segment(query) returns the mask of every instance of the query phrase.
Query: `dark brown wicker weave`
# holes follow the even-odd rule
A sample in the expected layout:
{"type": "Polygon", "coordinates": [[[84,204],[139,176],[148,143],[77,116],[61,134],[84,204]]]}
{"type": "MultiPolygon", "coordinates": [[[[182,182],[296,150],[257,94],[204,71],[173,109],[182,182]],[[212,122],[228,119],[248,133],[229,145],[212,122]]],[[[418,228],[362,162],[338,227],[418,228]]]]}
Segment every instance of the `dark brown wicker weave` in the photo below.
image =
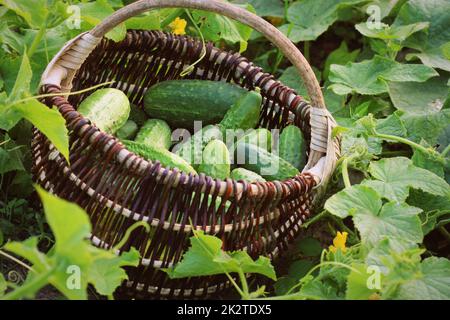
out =
{"type": "MultiPolygon", "coordinates": [[[[273,258],[285,249],[298,233],[300,224],[311,215],[310,208],[319,182],[322,186],[332,172],[338,150],[338,142],[331,139],[332,119],[326,111],[317,81],[312,81],[310,66],[304,63],[300,69],[314,103],[315,109],[288,88],[238,54],[219,50],[209,43],[206,47],[206,55],[187,78],[205,79],[234,82],[249,89],[259,86],[265,99],[261,110],[260,127],[281,128],[292,122],[300,127],[311,144],[308,164],[304,173],[283,182],[249,183],[230,180],[222,181],[202,175],[188,175],[162,167],[158,162],[150,163],[126,150],[116,138],[100,131],[76,111],[76,106],[88,93],[66,97],[61,95],[45,99],[48,106],[56,106],[66,120],[70,135],[70,166],[41,132],[35,129],[32,147],[34,161],[33,176],[40,185],[61,197],[77,203],[89,213],[93,227],[92,240],[95,245],[110,248],[118,243],[132,224],[143,219],[151,225],[151,233],[139,227],[120,251],[135,247],[141,252],[142,260],[138,267],[128,269],[129,280],[120,291],[136,297],[201,297],[217,292],[229,285],[224,276],[216,276],[171,280],[159,269],[169,267],[180,260],[189,243],[192,227],[220,237],[223,241],[225,250],[247,250],[251,256],[266,255],[273,258]],[[213,197],[210,205],[206,196],[201,199],[202,193],[213,197]],[[231,205],[225,210],[226,201],[231,205]]],[[[274,28],[253,14],[223,2],[199,0],[166,0],[162,1],[139,1],[117,12],[89,33],[82,34],[67,44],[52,61],[43,76],[41,91],[45,93],[60,93],[70,90],[78,90],[111,80],[115,81],[111,86],[125,91],[132,103],[142,107],[142,98],[147,88],[160,81],[179,78],[183,69],[198,59],[202,50],[202,43],[191,38],[155,31],[129,31],[125,40],[115,43],[103,38],[104,33],[124,19],[151,8],[180,6],[215,11],[249,24],[273,40],[291,60],[301,56],[297,49],[274,28]]]]}

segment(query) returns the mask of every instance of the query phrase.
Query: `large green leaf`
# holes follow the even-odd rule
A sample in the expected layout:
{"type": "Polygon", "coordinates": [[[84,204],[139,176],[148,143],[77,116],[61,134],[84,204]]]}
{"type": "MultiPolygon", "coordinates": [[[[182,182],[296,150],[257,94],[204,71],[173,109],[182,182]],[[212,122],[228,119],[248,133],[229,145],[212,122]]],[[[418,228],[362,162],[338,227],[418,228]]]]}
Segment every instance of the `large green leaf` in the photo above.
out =
{"type": "Polygon", "coordinates": [[[4,5],[9,9],[14,11],[18,15],[22,17],[28,24],[32,28],[38,29],[44,25],[46,21],[49,11],[47,5],[48,0],[0,0],[0,4],[4,5]]]}
{"type": "Polygon", "coordinates": [[[413,34],[424,29],[428,28],[429,24],[428,22],[423,22],[400,26],[394,25],[391,26],[383,24],[381,29],[369,28],[366,22],[358,24],[355,27],[360,33],[367,37],[385,40],[397,40],[401,42],[413,34]]]}
{"type": "MultiPolygon", "coordinates": [[[[193,16],[195,21],[200,24],[200,30],[205,38],[205,39],[210,40],[215,42],[223,39],[224,40],[231,43],[240,43],[240,52],[246,51],[247,44],[252,32],[252,28],[239,22],[236,22],[222,15],[203,11],[194,11],[193,16]]],[[[250,6],[245,6],[244,8],[252,12],[255,10],[250,6]]]]}
{"type": "Polygon", "coordinates": [[[69,162],[69,146],[68,131],[65,125],[65,120],[59,112],[58,110],[49,108],[35,99],[32,99],[25,102],[14,105],[14,108],[21,113],[22,117],[26,119],[39,129],[52,143],[65,158],[69,162]]]}
{"type": "Polygon", "coordinates": [[[136,249],[132,248],[129,252],[125,252],[121,256],[111,257],[110,253],[105,251],[95,250],[95,258],[89,270],[88,281],[94,285],[97,292],[104,295],[111,295],[122,282],[124,280],[129,279],[125,271],[122,267],[125,266],[138,266],[140,257],[139,253],[136,249]]]}
{"type": "Polygon", "coordinates": [[[375,56],[372,60],[368,60],[358,63],[349,63],[345,66],[335,65],[331,65],[330,81],[335,83],[329,87],[338,94],[343,94],[356,93],[368,95],[377,95],[388,91],[388,82],[423,82],[439,74],[431,68],[423,65],[413,64],[402,64],[392,60],[379,56],[375,56]]]}
{"type": "Polygon", "coordinates": [[[420,114],[425,114],[437,112],[441,109],[449,92],[449,89],[447,85],[447,77],[434,77],[422,83],[414,82],[390,82],[388,86],[389,88],[389,95],[396,109],[409,113],[420,114]]]}
{"type": "Polygon", "coordinates": [[[446,0],[410,0],[402,7],[394,23],[395,26],[406,25],[421,22],[429,22],[430,26],[427,32],[423,32],[417,33],[410,37],[405,43],[406,46],[419,50],[422,53],[418,56],[424,64],[434,67],[440,68],[449,71],[450,65],[441,51],[435,50],[449,41],[450,37],[450,2],[446,0]]]}
{"type": "MultiPolygon", "coordinates": [[[[105,0],[96,0],[98,1],[79,4],[81,11],[80,13],[82,21],[81,26],[82,30],[88,30],[90,29],[112,14],[114,10],[110,4],[105,0]]],[[[111,39],[116,42],[120,41],[124,39],[126,34],[126,28],[125,23],[121,23],[106,34],[106,37],[111,39]]]]}
{"type": "Polygon", "coordinates": [[[352,270],[349,275],[347,279],[347,283],[346,298],[348,300],[368,300],[373,294],[377,292],[377,289],[369,289],[367,283],[368,280],[371,274],[367,272],[368,266],[364,264],[358,263],[354,263],[352,266],[352,270]]]}
{"type": "Polygon", "coordinates": [[[55,237],[56,245],[46,254],[38,250],[38,239],[34,237],[22,242],[10,242],[5,245],[5,249],[31,262],[34,272],[30,272],[27,277],[26,284],[34,283],[37,279],[43,278],[33,286],[31,286],[22,294],[31,297],[42,287],[48,283],[52,285],[70,299],[87,299],[86,289],[89,282],[93,284],[101,294],[111,295],[122,280],[127,278],[125,273],[120,267],[125,266],[136,266],[139,261],[139,256],[135,250],[129,252],[118,257],[110,251],[105,251],[91,245],[88,239],[91,230],[91,226],[87,214],[77,205],[56,197],[37,187],[37,191],[42,200],[47,221],[55,237]],[[71,277],[80,277],[75,283],[71,283],[71,277]],[[79,271],[73,274],[72,270],[79,271]]]}
{"type": "Polygon", "coordinates": [[[418,248],[417,244],[413,242],[394,236],[390,236],[392,237],[387,237],[379,241],[368,253],[365,258],[365,261],[367,265],[379,267],[381,272],[384,274],[388,274],[390,270],[390,266],[393,262],[393,256],[405,253],[409,250],[416,249],[418,248]]]}
{"type": "Polygon", "coordinates": [[[443,133],[445,128],[447,127],[450,122],[450,109],[445,109],[438,112],[424,114],[404,113],[401,118],[407,130],[408,134],[408,139],[418,143],[425,139],[430,145],[436,144],[439,136],[443,133]]]}
{"type": "Polygon", "coordinates": [[[396,265],[392,274],[388,275],[387,282],[392,281],[397,285],[393,298],[403,300],[450,300],[450,262],[448,259],[435,257],[430,257],[413,266],[406,261],[396,265]],[[403,272],[406,268],[410,268],[409,277],[405,277],[403,272]]]}
{"type": "Polygon", "coordinates": [[[17,74],[18,75],[14,74],[15,80],[8,97],[5,92],[0,94],[0,129],[9,130],[15,126],[19,122],[22,117],[21,113],[13,106],[14,101],[20,99],[29,94],[30,88],[30,84],[32,76],[32,72],[29,60],[26,54],[23,54],[19,70],[17,74]]]}
{"type": "Polygon", "coordinates": [[[253,6],[257,14],[262,17],[277,17],[284,18],[284,5],[283,0],[263,0],[265,1],[257,0],[234,0],[230,2],[236,3],[243,4],[247,3],[253,6]]]}
{"type": "Polygon", "coordinates": [[[371,163],[369,167],[369,172],[375,180],[365,180],[364,184],[376,190],[383,197],[392,201],[404,202],[408,196],[410,188],[419,189],[434,195],[446,196],[450,196],[450,187],[442,178],[427,170],[414,166],[409,158],[402,157],[387,158],[371,163]]]}
{"type": "Polygon", "coordinates": [[[325,209],[331,213],[341,218],[344,218],[348,216],[353,216],[357,214],[374,214],[378,213],[382,206],[382,202],[380,197],[375,190],[365,186],[357,185],[345,189],[337,193],[328,199],[325,204],[325,209]]]}
{"type": "Polygon", "coordinates": [[[324,79],[328,79],[329,74],[331,65],[335,64],[338,65],[344,65],[350,62],[354,62],[360,51],[359,49],[352,51],[349,50],[346,42],[342,40],[340,47],[330,53],[326,59],[323,74],[324,79]]]}
{"type": "Polygon", "coordinates": [[[292,29],[289,33],[289,38],[294,42],[314,40],[327,30],[339,17],[340,10],[367,2],[367,0],[304,0],[295,2],[289,7],[287,17],[289,22],[293,24],[290,28],[288,25],[282,26],[281,29],[284,33],[288,33],[288,29],[292,29]]]}
{"type": "Polygon", "coordinates": [[[354,214],[353,219],[356,227],[361,235],[361,240],[362,244],[371,247],[375,246],[379,241],[386,237],[399,237],[406,241],[409,241],[413,243],[418,243],[422,242],[423,234],[421,226],[421,222],[418,215],[421,211],[421,209],[409,206],[406,204],[400,204],[392,202],[384,204],[379,212],[364,211],[364,212],[354,214]]]}
{"type": "Polygon", "coordinates": [[[247,253],[243,251],[238,251],[229,253],[222,251],[222,241],[216,237],[204,234],[198,231],[194,236],[190,238],[191,246],[188,251],[184,254],[182,261],[177,264],[174,268],[165,270],[171,278],[179,278],[212,275],[236,272],[252,273],[256,273],[264,275],[272,279],[276,280],[275,271],[268,258],[261,256],[254,262],[247,253]]]}
{"type": "Polygon", "coordinates": [[[373,189],[369,187],[361,185],[356,185],[345,189],[330,197],[325,204],[325,209],[331,213],[341,218],[352,216],[356,227],[360,233],[362,243],[371,247],[385,237],[401,236],[405,240],[416,243],[421,241],[423,237],[421,226],[421,222],[418,215],[421,211],[421,209],[402,204],[391,202],[382,205],[382,200],[380,195],[373,189]]]}

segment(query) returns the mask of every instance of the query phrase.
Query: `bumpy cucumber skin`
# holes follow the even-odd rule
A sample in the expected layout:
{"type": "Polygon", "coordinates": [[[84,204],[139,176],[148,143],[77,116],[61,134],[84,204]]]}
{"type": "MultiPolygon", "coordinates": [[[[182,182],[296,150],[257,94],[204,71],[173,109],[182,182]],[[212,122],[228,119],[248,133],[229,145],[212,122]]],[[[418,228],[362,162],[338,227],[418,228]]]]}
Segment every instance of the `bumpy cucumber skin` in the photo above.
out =
{"type": "Polygon", "coordinates": [[[171,129],[167,123],[163,120],[157,119],[148,119],[138,132],[136,136],[135,141],[146,145],[164,148],[165,149],[169,149],[172,143],[171,140],[171,129]]]}
{"type": "Polygon", "coordinates": [[[144,105],[146,113],[150,116],[167,121],[172,128],[180,128],[193,129],[194,125],[194,121],[202,121],[203,126],[211,124],[219,123],[226,113],[236,101],[248,91],[236,85],[221,81],[197,80],[169,80],[157,84],[148,89],[144,97],[144,105]]]}
{"type": "Polygon", "coordinates": [[[134,121],[130,120],[127,120],[127,121],[122,127],[118,129],[115,136],[121,140],[129,139],[133,139],[136,134],[138,130],[138,126],[137,125],[134,121]]]}
{"type": "Polygon", "coordinates": [[[184,159],[189,163],[195,168],[198,168],[199,164],[201,164],[203,160],[202,153],[203,155],[203,150],[210,141],[215,140],[222,140],[222,133],[220,128],[216,125],[208,125],[198,131],[186,141],[181,143],[181,144],[174,153],[178,155],[184,159]]]}
{"type": "Polygon", "coordinates": [[[245,130],[255,128],[258,123],[262,101],[262,97],[260,93],[256,91],[250,91],[237,100],[235,104],[229,109],[220,123],[221,127],[225,130],[230,129],[241,129],[245,130]]]}
{"type": "Polygon", "coordinates": [[[209,142],[203,151],[203,162],[199,166],[199,171],[205,174],[214,178],[225,179],[230,176],[230,170],[231,166],[229,152],[225,144],[220,140],[213,140],[209,142]]]}
{"type": "Polygon", "coordinates": [[[178,156],[172,153],[166,149],[159,147],[151,146],[140,143],[133,141],[125,140],[122,141],[128,150],[144,158],[153,162],[158,160],[164,167],[177,168],[186,173],[191,173],[196,174],[197,172],[184,160],[178,156]]]}
{"type": "Polygon", "coordinates": [[[235,180],[240,181],[238,180],[243,180],[249,182],[266,182],[266,181],[263,177],[256,173],[246,169],[242,168],[235,168],[231,173],[230,177],[235,180]]]}
{"type": "Polygon", "coordinates": [[[148,119],[148,117],[144,110],[141,108],[133,104],[131,104],[130,107],[130,111],[129,120],[131,120],[135,122],[139,127],[143,126],[148,119]]]}
{"type": "Polygon", "coordinates": [[[300,170],[302,170],[306,163],[306,144],[301,131],[296,125],[290,125],[285,127],[280,135],[279,146],[279,156],[290,163],[295,167],[300,170]]]}
{"type": "Polygon", "coordinates": [[[107,88],[105,89],[101,89],[96,91],[82,101],[78,108],[78,112],[88,119],[98,128],[106,133],[113,134],[127,122],[130,111],[130,104],[126,95],[120,90],[112,88],[107,88]]]}
{"type": "Polygon", "coordinates": [[[293,177],[300,172],[288,162],[274,154],[271,153],[264,149],[248,143],[239,143],[236,150],[238,157],[239,165],[246,169],[257,173],[266,179],[270,181],[278,180],[282,181],[293,177]]]}

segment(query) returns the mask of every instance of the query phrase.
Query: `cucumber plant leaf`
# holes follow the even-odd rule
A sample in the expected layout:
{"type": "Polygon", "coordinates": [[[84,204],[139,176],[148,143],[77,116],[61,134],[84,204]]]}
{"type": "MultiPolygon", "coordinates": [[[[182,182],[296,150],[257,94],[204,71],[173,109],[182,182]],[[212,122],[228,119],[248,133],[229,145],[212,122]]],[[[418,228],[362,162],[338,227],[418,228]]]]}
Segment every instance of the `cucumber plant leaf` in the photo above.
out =
{"type": "MultiPolygon", "coordinates": [[[[89,2],[77,4],[80,6],[81,24],[81,29],[84,31],[89,30],[93,27],[98,24],[107,17],[114,13],[113,7],[105,0],[98,0],[94,2],[89,2]]],[[[106,37],[116,42],[118,42],[124,39],[126,35],[126,27],[125,23],[121,23],[106,34],[106,37]]],[[[77,34],[80,32],[77,30],[77,34]]]]}
{"type": "MultiPolygon", "coordinates": [[[[91,245],[87,238],[92,230],[87,214],[77,205],[66,201],[48,193],[36,185],[39,196],[43,203],[46,219],[55,237],[55,244],[48,254],[39,251],[37,236],[22,242],[10,242],[5,245],[5,249],[31,262],[33,271],[29,273],[25,284],[29,284],[29,289],[26,293],[28,297],[33,295],[48,282],[70,299],[87,299],[86,289],[89,282],[93,284],[102,294],[110,295],[121,281],[127,278],[126,274],[120,267],[125,266],[136,266],[139,261],[139,255],[134,248],[128,254],[117,257],[114,253],[97,248],[91,245]],[[104,266],[109,267],[108,272],[100,270],[104,266]],[[72,280],[75,275],[79,275],[78,279],[72,280]],[[73,274],[71,269],[79,271],[73,274]]],[[[14,290],[9,296],[14,296],[14,290]]]]}
{"type": "Polygon", "coordinates": [[[408,113],[404,113],[401,117],[402,121],[406,127],[408,135],[407,138],[415,142],[419,143],[423,140],[432,145],[436,144],[440,135],[441,135],[450,122],[450,109],[444,109],[438,112],[424,114],[408,113]]]}
{"type": "Polygon", "coordinates": [[[442,178],[427,170],[414,166],[411,160],[405,157],[397,157],[393,158],[387,158],[371,163],[368,170],[374,180],[365,180],[364,184],[374,189],[383,197],[391,201],[403,202],[408,198],[410,188],[419,189],[434,195],[445,196],[450,196],[450,186],[442,178]]]}
{"type": "Polygon", "coordinates": [[[20,112],[21,116],[29,121],[43,133],[52,143],[64,157],[69,162],[69,144],[68,131],[65,125],[65,120],[59,112],[58,110],[49,108],[35,99],[33,99],[25,102],[14,105],[14,108],[20,112]]]}
{"type": "Polygon", "coordinates": [[[429,22],[429,27],[427,32],[422,32],[416,33],[410,37],[405,42],[405,46],[421,51],[417,56],[425,65],[450,71],[450,64],[440,48],[450,40],[450,2],[446,0],[410,0],[402,7],[394,23],[395,26],[402,26],[420,22],[429,22]]]}
{"type": "Polygon", "coordinates": [[[415,243],[421,241],[423,237],[421,226],[421,222],[418,215],[421,211],[421,209],[398,203],[390,202],[383,205],[381,196],[372,188],[362,185],[357,185],[345,189],[339,192],[328,199],[325,204],[325,209],[331,213],[341,218],[352,216],[355,225],[361,235],[362,244],[372,247],[385,237],[396,236],[400,236],[404,239],[415,243]]]}
{"type": "Polygon", "coordinates": [[[386,298],[393,298],[401,300],[446,300],[450,299],[450,260],[444,258],[432,257],[427,258],[420,262],[413,258],[410,258],[406,253],[396,258],[390,267],[391,271],[385,278],[386,294],[386,298]]]}
{"type": "Polygon", "coordinates": [[[236,272],[251,273],[256,273],[264,275],[276,281],[275,271],[268,258],[261,256],[255,261],[244,251],[229,252],[225,252],[221,249],[223,244],[219,238],[213,236],[207,235],[200,231],[195,231],[193,236],[190,238],[191,246],[187,252],[183,255],[183,259],[172,269],[165,269],[170,278],[174,279],[187,277],[213,275],[219,274],[236,272]]]}
{"type": "Polygon", "coordinates": [[[358,24],[355,27],[360,33],[367,37],[385,40],[397,40],[401,42],[407,39],[408,37],[417,32],[425,29],[429,27],[429,22],[420,22],[408,25],[390,25],[382,24],[382,29],[369,28],[366,22],[362,23],[358,24]]]}
{"type": "Polygon", "coordinates": [[[330,53],[327,58],[325,62],[323,74],[324,79],[328,79],[329,74],[331,65],[335,64],[338,65],[344,65],[350,62],[354,62],[360,52],[359,48],[353,51],[349,50],[346,42],[342,41],[341,45],[335,50],[330,53]]]}
{"type": "Polygon", "coordinates": [[[376,56],[372,59],[357,63],[349,63],[344,66],[336,65],[332,65],[329,79],[333,83],[330,87],[334,92],[341,95],[353,93],[357,93],[365,95],[375,95],[388,92],[388,82],[424,82],[430,78],[439,75],[436,71],[429,67],[417,64],[402,64],[384,57],[376,56]]]}
{"type": "Polygon", "coordinates": [[[390,82],[388,85],[389,96],[395,108],[404,111],[405,113],[422,114],[426,114],[438,112],[442,109],[447,96],[448,96],[449,90],[446,77],[436,77],[428,79],[427,81],[421,83],[415,82],[390,82]]]}
{"type": "Polygon", "coordinates": [[[353,263],[351,271],[347,278],[346,295],[346,300],[368,300],[379,290],[375,289],[370,289],[367,284],[368,280],[371,275],[372,274],[367,272],[368,266],[364,264],[360,263],[353,263]]]}
{"type": "Polygon", "coordinates": [[[423,234],[421,226],[421,222],[418,215],[422,210],[418,208],[412,207],[406,204],[399,204],[394,202],[390,202],[383,205],[383,206],[379,212],[355,213],[353,217],[353,221],[361,236],[362,243],[370,248],[377,244],[382,239],[385,237],[391,237],[398,236],[405,240],[414,243],[420,243],[423,239],[423,234]]]}
{"type": "Polygon", "coordinates": [[[287,25],[281,26],[280,29],[294,42],[315,40],[331,26],[339,17],[339,12],[343,9],[369,2],[366,0],[305,0],[303,1],[294,2],[288,9],[287,16],[288,21],[292,24],[291,26],[287,25]]]}

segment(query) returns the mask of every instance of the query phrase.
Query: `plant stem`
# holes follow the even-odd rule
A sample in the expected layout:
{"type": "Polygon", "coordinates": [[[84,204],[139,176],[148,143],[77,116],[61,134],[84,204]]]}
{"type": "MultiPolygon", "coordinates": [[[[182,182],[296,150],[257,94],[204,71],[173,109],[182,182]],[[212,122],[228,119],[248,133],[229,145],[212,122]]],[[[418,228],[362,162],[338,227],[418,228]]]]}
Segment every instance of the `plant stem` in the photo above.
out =
{"type": "Polygon", "coordinates": [[[342,170],[341,168],[342,173],[343,181],[346,188],[350,188],[351,186],[351,184],[348,171],[348,156],[347,158],[346,156],[342,162],[342,170]]]}
{"type": "Polygon", "coordinates": [[[54,272],[55,268],[52,268],[47,271],[37,276],[34,280],[29,282],[24,285],[19,287],[10,293],[2,297],[3,300],[15,300],[19,299],[24,296],[30,291],[36,291],[38,290],[45,285],[48,281],[49,276],[54,272]]]}
{"type": "Polygon", "coordinates": [[[183,13],[184,9],[176,9],[175,11],[168,16],[162,21],[160,25],[161,29],[162,29],[171,23],[175,18],[179,16],[183,13]]]}
{"type": "Polygon", "coordinates": [[[320,220],[328,215],[328,212],[325,210],[323,210],[323,211],[313,217],[306,222],[307,223],[302,224],[302,228],[307,228],[312,224],[320,220]]]}
{"type": "Polygon", "coordinates": [[[11,255],[10,255],[2,250],[0,250],[0,255],[2,255],[18,264],[19,265],[25,268],[30,271],[34,271],[31,267],[18,259],[11,255]]]}
{"type": "Polygon", "coordinates": [[[44,26],[41,27],[35,37],[27,53],[28,58],[31,59],[43,37],[44,36],[46,31],[46,27],[44,23],[44,26]]]}
{"type": "Polygon", "coordinates": [[[414,149],[416,149],[424,153],[434,157],[437,160],[441,163],[445,161],[440,157],[436,156],[436,154],[425,147],[419,144],[404,138],[392,135],[385,134],[381,134],[375,131],[374,136],[385,140],[389,140],[394,141],[408,145],[414,149]]]}
{"type": "Polygon", "coordinates": [[[310,43],[309,41],[305,41],[304,44],[304,54],[305,58],[309,63],[310,59],[310,43]]]}
{"type": "Polygon", "coordinates": [[[440,154],[445,158],[448,153],[449,153],[450,149],[450,144],[443,150],[444,151],[440,154]]]}
{"type": "MultiPolygon", "coordinates": [[[[351,237],[355,239],[358,240],[358,238],[354,231],[349,228],[345,225],[341,219],[333,215],[329,215],[329,216],[333,221],[333,222],[337,224],[340,229],[347,232],[351,237]]],[[[357,242],[359,241],[355,241],[357,242]]]]}
{"type": "Polygon", "coordinates": [[[239,270],[238,273],[242,287],[242,292],[243,290],[244,296],[242,297],[244,300],[248,300],[249,298],[249,292],[248,285],[245,274],[244,273],[242,270],[239,270]]]}

